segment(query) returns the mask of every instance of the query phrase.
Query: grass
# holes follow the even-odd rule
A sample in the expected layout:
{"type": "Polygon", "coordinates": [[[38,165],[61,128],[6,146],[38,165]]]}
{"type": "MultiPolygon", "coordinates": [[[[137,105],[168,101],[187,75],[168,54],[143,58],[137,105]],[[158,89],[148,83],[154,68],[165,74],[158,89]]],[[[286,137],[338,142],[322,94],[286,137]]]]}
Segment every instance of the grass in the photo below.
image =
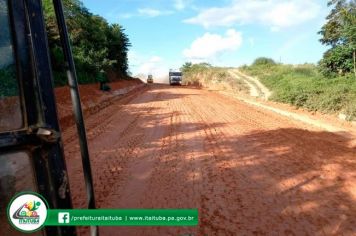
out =
{"type": "Polygon", "coordinates": [[[309,64],[295,66],[291,65],[285,65],[279,64],[271,65],[265,64],[267,65],[259,65],[245,66],[241,67],[242,71],[250,75],[257,76],[265,86],[269,88],[272,92],[270,99],[279,102],[288,103],[298,107],[302,107],[312,111],[320,111],[324,113],[346,113],[347,119],[352,120],[356,119],[356,78],[352,75],[343,76],[332,78],[326,78],[321,75],[316,66],[309,64]]]}

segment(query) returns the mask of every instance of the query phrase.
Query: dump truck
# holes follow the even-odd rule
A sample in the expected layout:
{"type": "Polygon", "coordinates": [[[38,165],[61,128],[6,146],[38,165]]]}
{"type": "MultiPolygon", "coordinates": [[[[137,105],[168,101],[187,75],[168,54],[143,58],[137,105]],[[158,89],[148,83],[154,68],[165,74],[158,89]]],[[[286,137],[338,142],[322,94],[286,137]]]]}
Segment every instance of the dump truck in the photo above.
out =
{"type": "Polygon", "coordinates": [[[153,83],[153,77],[150,73],[147,78],[147,83],[153,83]]]}
{"type": "Polygon", "coordinates": [[[169,75],[169,84],[172,85],[176,85],[174,84],[181,85],[182,83],[182,72],[174,70],[170,70],[169,75]]]}

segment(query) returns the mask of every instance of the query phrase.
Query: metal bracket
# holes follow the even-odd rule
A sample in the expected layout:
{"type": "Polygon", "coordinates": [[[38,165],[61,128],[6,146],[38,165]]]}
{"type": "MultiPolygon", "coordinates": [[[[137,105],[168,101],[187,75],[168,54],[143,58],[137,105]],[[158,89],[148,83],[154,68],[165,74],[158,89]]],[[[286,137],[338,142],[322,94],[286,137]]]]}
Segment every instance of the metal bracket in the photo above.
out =
{"type": "Polygon", "coordinates": [[[41,127],[37,130],[36,134],[38,138],[39,137],[42,140],[49,143],[54,143],[58,141],[60,137],[60,133],[52,129],[41,127]]]}

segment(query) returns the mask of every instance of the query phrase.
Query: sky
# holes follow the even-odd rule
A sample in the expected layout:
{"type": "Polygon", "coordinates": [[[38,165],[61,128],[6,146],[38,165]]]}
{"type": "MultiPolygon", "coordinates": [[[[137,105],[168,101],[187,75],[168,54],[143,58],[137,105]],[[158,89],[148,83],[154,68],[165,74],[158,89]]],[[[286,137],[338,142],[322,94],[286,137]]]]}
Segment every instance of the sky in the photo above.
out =
{"type": "Polygon", "coordinates": [[[206,0],[152,0],[148,1],[138,0],[83,0],[84,5],[93,13],[102,16],[110,23],[118,23],[124,27],[132,45],[129,52],[129,58],[130,72],[134,75],[141,74],[159,76],[167,74],[169,69],[179,69],[184,62],[207,62],[217,66],[228,66],[234,67],[252,63],[255,58],[263,56],[272,58],[279,62],[291,64],[310,63],[317,63],[322,57],[327,48],[319,42],[318,31],[325,22],[325,18],[329,11],[325,0],[206,0]]]}

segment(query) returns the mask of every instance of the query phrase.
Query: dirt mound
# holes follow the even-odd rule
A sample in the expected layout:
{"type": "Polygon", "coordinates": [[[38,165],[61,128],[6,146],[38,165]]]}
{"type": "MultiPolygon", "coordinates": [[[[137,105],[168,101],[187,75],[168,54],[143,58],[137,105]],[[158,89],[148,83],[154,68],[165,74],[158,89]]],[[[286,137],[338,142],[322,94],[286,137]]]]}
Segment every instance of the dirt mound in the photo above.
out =
{"type": "MultiPolygon", "coordinates": [[[[143,85],[142,81],[138,79],[130,79],[128,80],[121,80],[114,82],[109,83],[112,91],[103,91],[99,90],[99,83],[95,84],[88,84],[79,86],[79,90],[83,112],[84,112],[84,115],[93,113],[111,104],[112,100],[116,98],[119,95],[129,92],[129,90],[135,89],[139,85],[143,85]]],[[[74,124],[74,121],[72,108],[72,104],[69,87],[65,86],[66,87],[60,87],[55,89],[55,93],[59,118],[62,129],[74,124]]]]}

